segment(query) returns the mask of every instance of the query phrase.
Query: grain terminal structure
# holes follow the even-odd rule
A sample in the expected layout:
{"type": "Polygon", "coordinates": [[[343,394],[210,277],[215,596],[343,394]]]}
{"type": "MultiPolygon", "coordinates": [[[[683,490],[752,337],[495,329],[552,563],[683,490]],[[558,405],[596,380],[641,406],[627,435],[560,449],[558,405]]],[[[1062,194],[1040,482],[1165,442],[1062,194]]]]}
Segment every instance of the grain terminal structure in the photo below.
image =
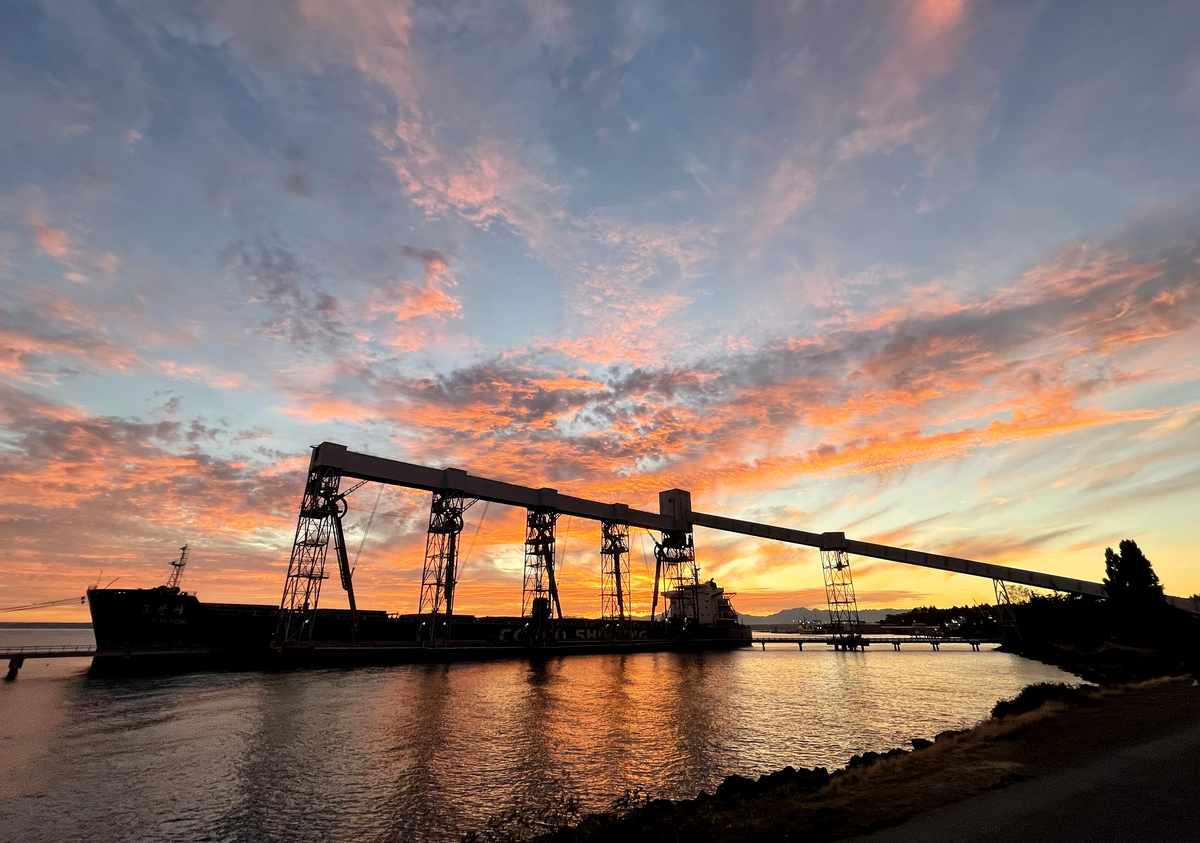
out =
{"type": "MultiPolygon", "coordinates": [[[[533,653],[634,652],[653,650],[733,648],[751,645],[751,629],[740,623],[728,596],[714,581],[701,582],[692,531],[696,526],[819,548],[832,630],[851,646],[859,620],[849,557],[857,555],[991,578],[1002,602],[1005,582],[1103,598],[1105,591],[1098,583],[849,539],[841,532],[816,533],[695,512],[689,492],[677,488],[660,493],[658,513],[475,476],[457,468],[437,469],[355,452],[329,441],[313,448],[280,605],[206,604],[177,586],[187,550],[176,565],[172,585],[149,589],[94,588],[87,592],[98,646],[92,666],[95,672],[338,665],[506,656],[533,653]],[[369,481],[430,492],[430,514],[418,612],[400,615],[358,608],[343,528],[347,496],[369,481]],[[521,616],[456,616],[454,609],[464,512],[478,501],[521,507],[527,510],[521,616]],[[556,524],[562,515],[600,522],[601,614],[596,620],[563,616],[555,569],[556,524]],[[629,528],[657,532],[650,618],[633,618],[629,605],[629,528]],[[319,608],[330,546],[350,608],[344,610],[319,608]],[[343,480],[358,481],[343,490],[343,480]]],[[[1169,602],[1194,611],[1191,601],[1168,597],[1169,602]]]]}

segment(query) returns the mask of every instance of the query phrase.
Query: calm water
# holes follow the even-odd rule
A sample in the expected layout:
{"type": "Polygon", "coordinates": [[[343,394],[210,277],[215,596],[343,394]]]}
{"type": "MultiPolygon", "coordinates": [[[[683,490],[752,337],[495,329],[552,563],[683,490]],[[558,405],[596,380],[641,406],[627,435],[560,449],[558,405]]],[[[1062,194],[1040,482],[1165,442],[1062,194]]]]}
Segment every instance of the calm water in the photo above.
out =
{"type": "MultiPolygon", "coordinates": [[[[785,766],[841,766],[855,753],[904,745],[909,738],[972,725],[985,716],[994,702],[1036,681],[1073,681],[1054,668],[996,652],[952,648],[846,653],[768,645],[767,652],[573,657],[534,665],[521,661],[275,674],[205,674],[180,677],[94,680],[84,677],[85,661],[26,663],[17,682],[0,684],[0,839],[7,841],[136,840],[452,840],[507,808],[539,803],[556,794],[580,796],[587,807],[603,807],[627,788],[639,787],[657,797],[690,797],[735,772],[753,776],[785,766]]],[[[0,643],[73,643],[91,640],[88,632],[0,630],[0,643]]]]}

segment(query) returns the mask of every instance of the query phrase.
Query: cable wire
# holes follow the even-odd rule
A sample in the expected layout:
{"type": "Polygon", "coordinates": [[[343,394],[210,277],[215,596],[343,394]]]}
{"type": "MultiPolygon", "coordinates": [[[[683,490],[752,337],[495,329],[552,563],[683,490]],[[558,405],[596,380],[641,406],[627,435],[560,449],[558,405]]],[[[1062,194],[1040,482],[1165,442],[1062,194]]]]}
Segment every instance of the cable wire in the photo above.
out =
{"type": "Polygon", "coordinates": [[[351,568],[351,574],[356,569],[357,563],[370,530],[383,494],[384,489],[384,485],[380,484],[378,496],[367,523],[353,562],[351,568]]]}
{"type": "Polygon", "coordinates": [[[560,568],[565,557],[566,542],[570,535],[570,532],[572,516],[568,515],[566,529],[562,541],[557,543],[558,557],[555,565],[560,568]]]}
{"type": "Polygon", "coordinates": [[[85,603],[87,597],[81,596],[77,598],[68,598],[52,601],[16,606],[0,608],[0,613],[4,613],[35,609],[77,602],[81,604],[85,603]]]}
{"type": "Polygon", "coordinates": [[[485,501],[485,506],[476,527],[464,558],[460,561],[458,568],[458,575],[461,575],[466,563],[470,559],[475,543],[487,514],[490,501],[485,501]]]}
{"type": "MultiPolygon", "coordinates": [[[[642,531],[638,533],[645,575],[648,580],[652,578],[652,575],[649,568],[644,541],[646,535],[649,531],[642,527],[642,531]]],[[[650,620],[654,620],[652,616],[650,620]]]]}

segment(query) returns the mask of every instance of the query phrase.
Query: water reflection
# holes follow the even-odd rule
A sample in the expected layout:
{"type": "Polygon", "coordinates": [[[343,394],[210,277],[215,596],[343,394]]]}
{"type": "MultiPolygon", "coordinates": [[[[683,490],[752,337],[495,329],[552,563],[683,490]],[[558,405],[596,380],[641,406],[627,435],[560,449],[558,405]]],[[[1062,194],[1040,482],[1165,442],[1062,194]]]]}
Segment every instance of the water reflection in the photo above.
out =
{"type": "Polygon", "coordinates": [[[70,672],[41,675],[26,668],[18,682],[0,687],[0,810],[9,840],[215,839],[228,840],[342,839],[445,840],[482,825],[492,815],[562,795],[578,796],[586,808],[599,808],[634,786],[665,798],[691,796],[734,772],[755,775],[784,766],[841,765],[854,753],[902,745],[908,738],[969,725],[984,716],[994,701],[1031,682],[1068,678],[1055,669],[999,653],[951,650],[862,653],[800,652],[780,648],[761,652],[608,656],[281,674],[200,675],[159,679],[91,680],[70,672]]]}

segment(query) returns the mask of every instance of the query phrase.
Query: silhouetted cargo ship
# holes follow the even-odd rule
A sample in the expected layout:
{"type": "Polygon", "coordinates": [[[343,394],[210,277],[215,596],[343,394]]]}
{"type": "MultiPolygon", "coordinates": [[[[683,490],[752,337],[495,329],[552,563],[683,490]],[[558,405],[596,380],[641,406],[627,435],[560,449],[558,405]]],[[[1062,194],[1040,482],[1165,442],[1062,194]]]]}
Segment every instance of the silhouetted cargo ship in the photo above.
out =
{"type": "Polygon", "coordinates": [[[383,611],[357,610],[357,632],[350,610],[319,609],[312,615],[304,642],[275,645],[281,610],[273,605],[206,603],[174,586],[143,589],[92,588],[87,593],[97,647],[92,666],[93,674],[328,667],[540,655],[727,649],[751,645],[751,628],[740,623],[727,595],[712,580],[665,591],[669,609],[659,620],[604,620],[566,617],[551,619],[548,604],[534,606],[533,617],[455,615],[447,626],[445,616],[437,617],[438,631],[431,635],[429,615],[390,615],[383,611]]]}

